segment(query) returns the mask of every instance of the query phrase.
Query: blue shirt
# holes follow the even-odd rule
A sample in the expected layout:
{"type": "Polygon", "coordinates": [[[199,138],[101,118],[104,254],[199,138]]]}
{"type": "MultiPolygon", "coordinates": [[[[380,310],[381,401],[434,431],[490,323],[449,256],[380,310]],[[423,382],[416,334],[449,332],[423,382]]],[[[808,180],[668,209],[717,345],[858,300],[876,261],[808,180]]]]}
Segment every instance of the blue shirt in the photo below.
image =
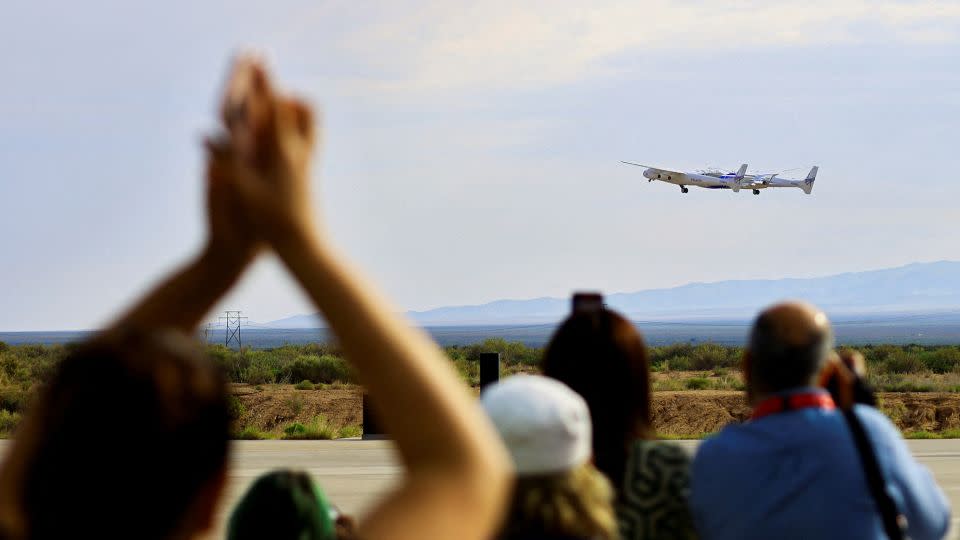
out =
{"type": "MultiPolygon", "coordinates": [[[[700,446],[692,464],[690,506],[696,527],[702,539],[842,538],[847,539],[886,539],[881,519],[869,490],[855,444],[841,412],[817,408],[806,408],[769,415],[738,425],[728,426],[700,446]]],[[[916,462],[895,426],[879,410],[857,404],[855,411],[873,445],[890,495],[908,521],[908,536],[915,540],[940,539],[946,534],[950,521],[948,501],[926,468],[916,462]]],[[[796,391],[823,392],[818,389],[805,388],[796,391]]]]}

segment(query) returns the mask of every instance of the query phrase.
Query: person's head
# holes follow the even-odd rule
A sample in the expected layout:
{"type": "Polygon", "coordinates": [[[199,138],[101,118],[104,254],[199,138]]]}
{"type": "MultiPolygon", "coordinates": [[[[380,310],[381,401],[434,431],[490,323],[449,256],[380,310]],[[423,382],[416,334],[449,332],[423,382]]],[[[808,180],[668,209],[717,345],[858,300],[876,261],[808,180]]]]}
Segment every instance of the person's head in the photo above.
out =
{"type": "Polygon", "coordinates": [[[744,357],[744,373],[750,398],[755,401],[771,394],[796,388],[816,385],[819,376],[830,356],[833,345],[833,335],[830,324],[824,313],[812,305],[796,302],[774,305],[761,313],[754,322],[750,335],[748,347],[744,357]]]}
{"type": "Polygon", "coordinates": [[[265,538],[280,540],[334,540],[338,538],[336,526],[339,514],[329,503],[323,493],[308,474],[298,471],[280,470],[265,474],[256,480],[234,509],[229,520],[227,540],[257,540],[265,538]]]}
{"type": "Polygon", "coordinates": [[[481,396],[482,404],[512,457],[517,478],[503,531],[503,537],[518,538],[558,535],[582,538],[603,539],[616,537],[617,526],[612,505],[613,491],[608,481],[591,463],[591,421],[586,402],[576,393],[558,381],[543,376],[517,375],[487,388],[481,396]]]}
{"type": "Polygon", "coordinates": [[[584,398],[589,406],[593,427],[593,450],[595,464],[620,490],[627,460],[629,445],[634,439],[652,437],[650,413],[650,387],[647,349],[639,332],[626,318],[602,306],[602,299],[586,303],[584,308],[576,305],[579,294],[575,299],[574,313],[556,331],[546,349],[541,365],[544,375],[554,378],[566,384],[584,398]]]}
{"type": "Polygon", "coordinates": [[[187,538],[212,526],[217,502],[224,483],[230,423],[226,384],[219,369],[199,352],[188,338],[173,332],[154,333],[123,331],[84,344],[63,360],[27,414],[0,476],[0,525],[5,538],[95,537],[100,538],[187,538]]]}

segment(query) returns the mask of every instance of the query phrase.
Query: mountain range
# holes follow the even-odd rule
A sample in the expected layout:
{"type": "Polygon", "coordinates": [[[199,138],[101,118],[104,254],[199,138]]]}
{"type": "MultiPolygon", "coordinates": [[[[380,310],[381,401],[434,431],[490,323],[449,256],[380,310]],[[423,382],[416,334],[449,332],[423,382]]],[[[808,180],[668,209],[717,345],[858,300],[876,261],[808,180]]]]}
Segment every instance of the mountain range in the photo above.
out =
{"type": "MultiPolygon", "coordinates": [[[[676,287],[605,295],[606,304],[635,320],[748,319],[762,307],[783,299],[804,299],[820,306],[832,315],[940,312],[960,307],[960,261],[941,261],[928,263],[917,263],[895,268],[838,274],[823,277],[758,280],[732,280],[707,283],[693,283],[676,287]]],[[[424,311],[411,311],[406,314],[422,326],[535,324],[558,321],[569,312],[569,298],[543,298],[517,300],[499,300],[483,304],[441,307],[424,311]]],[[[325,326],[317,314],[295,316],[266,323],[273,328],[313,328],[325,326]]]]}

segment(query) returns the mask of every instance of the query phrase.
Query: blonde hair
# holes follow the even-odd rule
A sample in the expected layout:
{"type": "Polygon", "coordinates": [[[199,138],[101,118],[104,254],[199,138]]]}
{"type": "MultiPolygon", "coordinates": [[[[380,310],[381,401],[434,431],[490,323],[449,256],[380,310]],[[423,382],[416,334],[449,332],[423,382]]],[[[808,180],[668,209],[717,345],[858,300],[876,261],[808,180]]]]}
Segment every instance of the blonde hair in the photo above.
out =
{"type": "Polygon", "coordinates": [[[602,540],[614,540],[618,538],[618,528],[613,507],[614,492],[608,480],[591,463],[586,463],[569,471],[554,474],[517,477],[508,514],[500,536],[508,538],[532,535],[555,534],[602,540]]]}

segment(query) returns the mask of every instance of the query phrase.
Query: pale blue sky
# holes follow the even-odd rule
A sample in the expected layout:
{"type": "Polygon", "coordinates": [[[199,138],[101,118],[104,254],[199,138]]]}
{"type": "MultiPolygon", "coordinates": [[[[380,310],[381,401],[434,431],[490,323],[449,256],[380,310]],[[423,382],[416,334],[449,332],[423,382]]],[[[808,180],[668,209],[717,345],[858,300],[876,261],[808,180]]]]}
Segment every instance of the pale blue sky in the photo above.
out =
{"type": "MultiPolygon", "coordinates": [[[[958,257],[960,185],[956,130],[960,119],[960,3],[826,0],[803,2],[487,2],[469,7],[452,2],[167,2],[146,4],[106,0],[77,3],[5,0],[0,15],[0,331],[95,328],[166,271],[193,253],[203,240],[200,136],[213,125],[216,97],[231,54],[245,45],[264,50],[280,80],[324,109],[327,140],[315,203],[336,239],[402,308],[415,309],[509,298],[562,296],[579,287],[616,292],[723,279],[820,275],[958,257]],[[693,189],[683,197],[674,186],[645,183],[639,169],[618,164],[620,159],[693,168],[707,165],[769,169],[822,167],[812,197],[797,190],[767,190],[759,196],[693,189]]],[[[274,260],[259,263],[224,304],[263,322],[311,310],[274,260]]]]}

